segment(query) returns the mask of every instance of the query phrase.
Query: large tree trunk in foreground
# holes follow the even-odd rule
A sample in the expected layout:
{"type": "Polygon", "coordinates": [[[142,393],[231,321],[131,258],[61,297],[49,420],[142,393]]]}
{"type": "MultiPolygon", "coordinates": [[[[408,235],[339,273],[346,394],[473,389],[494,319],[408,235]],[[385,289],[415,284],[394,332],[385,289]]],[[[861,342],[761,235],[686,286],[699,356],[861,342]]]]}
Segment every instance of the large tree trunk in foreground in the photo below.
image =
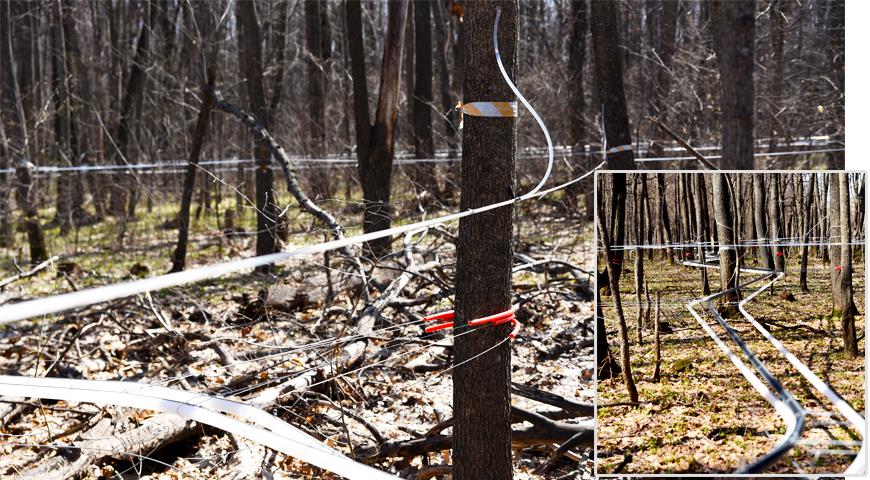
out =
{"type": "Polygon", "coordinates": [[[719,165],[719,169],[752,170],[754,165],[754,82],[753,78],[754,66],[754,52],[755,0],[728,0],[714,2],[715,19],[713,24],[717,27],[719,65],[721,88],[720,102],[722,111],[722,158],[719,165]]]}
{"type": "MultiPolygon", "coordinates": [[[[361,9],[359,1],[349,0],[346,5],[354,94],[355,123],[357,132],[357,153],[364,206],[363,231],[369,233],[390,228],[392,211],[389,204],[391,191],[392,165],[394,155],[395,127],[398,111],[399,85],[404,34],[408,8],[408,0],[394,0],[389,2],[387,31],[385,41],[378,100],[374,124],[369,124],[368,100],[361,9]]],[[[388,237],[368,242],[367,247],[371,255],[377,258],[389,253],[392,239],[388,237]]]]}
{"type": "MultiPolygon", "coordinates": [[[[505,340],[511,329],[510,323],[497,326],[485,326],[475,333],[455,337],[454,413],[453,479],[512,479],[510,412],[510,345],[505,340]]],[[[503,312],[511,306],[512,230],[513,208],[502,208],[478,215],[463,218],[460,222],[456,282],[456,328],[463,328],[469,320],[503,312]]],[[[467,116],[464,123],[462,169],[461,211],[509,199],[513,196],[516,149],[516,119],[467,116]]],[[[468,63],[478,66],[467,71],[464,82],[464,102],[484,100],[514,101],[514,96],[503,79],[493,58],[492,35],[496,5],[502,9],[499,28],[499,48],[508,74],[516,79],[518,31],[517,1],[503,1],[496,3],[467,3],[466,26],[468,38],[465,53],[468,63]]]]}
{"type": "MultiPolygon", "coordinates": [[[[268,130],[269,116],[264,90],[261,34],[255,4],[249,0],[240,0],[237,4],[237,14],[240,26],[239,41],[240,57],[243,61],[240,65],[243,70],[240,75],[245,78],[251,115],[268,130]]],[[[255,140],[256,175],[257,238],[255,251],[258,256],[274,253],[276,249],[276,231],[278,211],[273,186],[273,172],[271,166],[271,156],[267,144],[262,140],[255,140]]],[[[258,267],[258,271],[267,272],[273,269],[272,265],[258,267]]]]}

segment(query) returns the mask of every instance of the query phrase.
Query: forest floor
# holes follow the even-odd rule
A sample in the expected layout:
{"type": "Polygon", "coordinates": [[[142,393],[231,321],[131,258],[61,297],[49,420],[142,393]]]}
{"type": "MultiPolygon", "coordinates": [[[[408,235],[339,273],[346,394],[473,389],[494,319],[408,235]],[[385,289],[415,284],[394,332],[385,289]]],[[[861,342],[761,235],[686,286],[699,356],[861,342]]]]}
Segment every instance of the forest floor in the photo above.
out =
{"type": "MultiPolygon", "coordinates": [[[[341,260],[334,255],[327,269],[322,255],[299,258],[277,266],[276,275],[246,273],[132,297],[0,328],[0,373],[8,375],[47,376],[152,383],[245,401],[286,380],[311,375],[308,389],[286,392],[266,410],[353,457],[408,478],[437,472],[437,466],[451,464],[449,450],[420,454],[376,456],[381,445],[451,433],[449,427],[429,430],[452,417],[451,331],[424,336],[419,321],[420,316],[451,308],[455,224],[427,234],[415,248],[415,264],[428,266],[380,314],[361,363],[338,380],[329,375],[344,342],[328,342],[347,335],[361,308],[358,283],[340,281],[341,260]],[[312,341],[328,341],[322,348],[306,348],[312,341]]],[[[121,407],[4,398],[0,405],[0,478],[76,471],[79,478],[209,479],[214,478],[334,478],[328,473],[214,428],[176,422],[164,414],[121,407]],[[160,439],[169,432],[178,433],[168,440],[160,439]]],[[[537,268],[517,271],[512,281],[523,329],[512,344],[512,381],[588,405],[594,397],[592,330],[591,276],[582,281],[568,272],[537,268]]],[[[124,244],[118,243],[119,226],[107,221],[62,238],[49,229],[50,252],[63,257],[34,277],[15,282],[0,293],[2,304],[168,272],[176,229],[160,227],[173,217],[177,205],[157,205],[128,227],[124,244]]],[[[517,251],[535,259],[558,259],[588,271],[592,271],[591,225],[562,216],[551,203],[520,206],[517,251]]],[[[207,210],[194,226],[187,268],[251,255],[254,239],[251,234],[222,235],[221,216],[207,210]]],[[[591,448],[581,448],[553,461],[544,478],[591,478],[591,448]]],[[[556,448],[550,443],[515,450],[515,478],[543,478],[531,472],[546,462],[556,448]]],[[[567,425],[592,427],[592,419],[514,394],[512,404],[528,411],[541,413],[567,425]]],[[[323,240],[324,233],[305,216],[293,214],[286,249],[323,240]]],[[[374,299],[407,265],[397,258],[374,267],[370,292],[374,299]]],[[[16,273],[24,251],[1,251],[0,279],[16,273]]],[[[348,203],[338,214],[346,218],[358,218],[356,206],[348,203]]],[[[236,224],[251,225],[247,216],[236,224]]]]}
{"type": "MultiPolygon", "coordinates": [[[[632,370],[639,394],[639,406],[623,405],[628,399],[621,375],[598,383],[598,472],[607,473],[730,473],[760,456],[776,444],[786,427],[771,406],[750,386],[689,313],[685,305],[690,300],[702,296],[699,270],[661,260],[645,261],[645,276],[653,303],[656,291],[661,292],[661,318],[673,332],[661,334],[661,378],[652,382],[655,363],[653,328],[644,328],[642,345],[637,342],[637,301],[634,286],[634,254],[627,252],[625,264],[629,267],[619,284],[629,331],[632,370]]],[[[854,266],[854,299],[861,314],[856,317],[860,356],[850,360],[843,352],[839,319],[832,319],[829,268],[812,254],[808,271],[809,293],[801,293],[798,281],[799,257],[787,258],[786,276],[776,283],[771,293],[763,293],[747,305],[747,310],[792,352],[859,412],[865,411],[864,347],[865,294],[863,257],[857,257],[854,266]]],[[[800,444],[764,473],[836,473],[844,471],[854,457],[846,455],[815,454],[826,449],[857,451],[857,447],[826,446],[832,441],[862,440],[856,431],[830,422],[844,418],[809,415],[800,444]]],[[[836,411],[832,405],[807,382],[755,328],[739,314],[727,320],[749,347],[807,411],[836,411]]],[[[611,351],[618,356],[619,346],[612,296],[602,298],[611,351]]],[[[740,357],[739,349],[728,341],[724,331],[708,313],[706,320],[740,357]]],[[[719,291],[718,270],[710,270],[710,291],[719,291]]],[[[743,274],[744,282],[752,275],[743,274]]]]}

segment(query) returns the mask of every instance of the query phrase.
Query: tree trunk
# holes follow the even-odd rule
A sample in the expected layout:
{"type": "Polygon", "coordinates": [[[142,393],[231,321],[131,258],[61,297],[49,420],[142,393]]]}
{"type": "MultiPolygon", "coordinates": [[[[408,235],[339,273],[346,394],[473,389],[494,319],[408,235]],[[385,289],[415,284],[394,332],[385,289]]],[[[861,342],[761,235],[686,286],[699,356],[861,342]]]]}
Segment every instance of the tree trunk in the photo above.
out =
{"type": "MultiPolygon", "coordinates": [[[[269,116],[264,89],[261,33],[255,3],[250,0],[238,0],[236,12],[240,27],[239,40],[240,57],[244,60],[240,65],[243,70],[240,74],[245,79],[251,115],[267,129],[269,128],[269,116]]],[[[278,210],[275,200],[275,194],[273,186],[273,172],[271,166],[271,157],[266,141],[256,139],[254,149],[256,161],[256,171],[255,175],[256,193],[257,230],[256,255],[266,255],[276,252],[276,233],[278,210]]],[[[271,264],[256,269],[262,272],[270,272],[274,268],[271,264]]]]}
{"type": "Polygon", "coordinates": [[[768,174],[768,187],[772,194],[769,199],[768,212],[768,220],[770,227],[770,239],[767,241],[772,244],[771,253],[773,257],[774,268],[776,272],[784,272],[785,266],[784,250],[778,245],[783,235],[781,220],[781,208],[779,184],[780,184],[780,175],[775,173],[768,174]]]}
{"type": "MultiPolygon", "coordinates": [[[[505,341],[510,329],[510,324],[485,327],[470,335],[456,336],[453,377],[454,433],[453,456],[453,478],[459,480],[486,478],[493,479],[512,479],[510,412],[510,345],[505,341]]],[[[469,320],[505,311],[511,305],[512,231],[513,208],[502,208],[479,215],[464,218],[460,221],[456,281],[456,328],[464,328],[469,320]]],[[[516,149],[516,118],[470,117],[465,118],[463,142],[461,211],[509,199],[513,196],[516,149]]],[[[493,60],[492,33],[496,10],[492,4],[468,3],[466,18],[467,40],[465,55],[469,62],[478,67],[468,71],[463,84],[464,101],[471,102],[487,97],[506,101],[515,99],[493,60]]],[[[499,48],[508,74],[516,79],[517,65],[517,4],[516,0],[500,2],[499,48]]]]}
{"type": "MultiPolygon", "coordinates": [[[[307,77],[307,107],[310,129],[310,133],[306,138],[307,154],[316,158],[322,158],[325,152],[326,130],[325,120],[326,98],[326,76],[322,48],[321,27],[322,9],[328,8],[327,4],[318,0],[304,0],[304,22],[307,53],[306,57],[307,77]]],[[[333,189],[331,185],[329,171],[324,169],[313,169],[310,176],[312,184],[311,189],[315,200],[328,198],[332,196],[333,189]]]]}
{"type": "MultiPolygon", "coordinates": [[[[414,82],[413,115],[415,156],[419,159],[430,159],[434,157],[434,143],[431,111],[433,104],[433,74],[430,1],[415,2],[413,7],[414,23],[414,82]]],[[[429,191],[436,196],[440,196],[440,191],[435,174],[435,165],[431,163],[424,163],[414,167],[412,171],[414,180],[418,187],[429,191]]]]}
{"type": "Polygon", "coordinates": [[[815,195],[815,188],[816,180],[813,174],[808,175],[809,180],[803,200],[803,220],[804,228],[802,234],[803,241],[801,247],[800,278],[800,287],[802,292],[809,292],[807,280],[808,269],[809,243],[812,231],[814,227],[812,224],[812,217],[811,213],[814,207],[813,202],[815,195]]]}
{"type": "Polygon", "coordinates": [[[178,216],[179,229],[177,245],[173,255],[171,272],[183,271],[185,268],[190,217],[190,209],[193,191],[202,148],[208,132],[208,126],[214,98],[207,92],[214,86],[215,66],[209,64],[207,83],[203,88],[202,103],[195,128],[193,132],[191,150],[185,176],[180,209],[178,216]]]}
{"type": "MultiPolygon", "coordinates": [[[[703,243],[705,239],[704,231],[702,225],[704,220],[706,197],[705,180],[703,174],[693,174],[692,178],[695,186],[694,207],[697,225],[697,233],[695,238],[699,245],[697,249],[698,253],[698,259],[702,264],[706,264],[706,255],[703,243]]],[[[702,295],[710,295],[710,290],[708,276],[708,269],[704,268],[699,268],[700,272],[702,285],[702,295]]]]}
{"type": "Polygon", "coordinates": [[[439,68],[439,85],[442,109],[444,114],[445,132],[449,151],[456,150],[456,121],[457,113],[455,109],[451,91],[451,82],[446,49],[448,44],[447,21],[445,17],[443,2],[436,0],[430,0],[435,26],[435,53],[439,68]]]}
{"type": "MultiPolygon", "coordinates": [[[[841,273],[839,286],[835,287],[840,289],[841,307],[841,327],[843,334],[844,350],[848,357],[853,359],[859,355],[854,317],[855,313],[852,279],[852,265],[851,224],[848,173],[838,173],[836,181],[832,178],[832,185],[839,182],[839,206],[841,247],[840,257],[841,273]]],[[[836,199],[832,198],[832,202],[836,199]]]]}
{"type": "MultiPolygon", "coordinates": [[[[638,394],[631,370],[628,330],[623,309],[619,287],[619,270],[615,267],[621,264],[620,247],[615,251],[611,249],[610,233],[606,221],[601,203],[597,207],[597,221],[599,237],[604,250],[604,258],[608,261],[607,275],[612,298],[614,303],[614,311],[618,325],[620,345],[620,366],[630,402],[634,403],[638,402],[638,394]]],[[[625,174],[621,174],[623,185],[625,185],[625,174]]],[[[613,174],[614,188],[617,174],[613,174]]]]}
{"type": "MultiPolygon", "coordinates": [[[[639,247],[635,249],[635,284],[637,304],[637,313],[636,320],[638,345],[643,345],[643,297],[644,275],[643,252],[639,247]]],[[[634,205],[635,217],[634,221],[635,227],[635,244],[639,244],[643,243],[642,239],[645,222],[645,217],[642,205],[642,199],[646,194],[645,190],[638,191],[639,177],[646,174],[641,173],[634,175],[633,183],[634,187],[634,205]]]]}
{"type": "MultiPolygon", "coordinates": [[[[619,47],[619,38],[617,18],[617,10],[618,6],[615,2],[593,1],[591,5],[591,27],[595,62],[596,84],[604,125],[608,161],[607,168],[615,170],[635,170],[634,156],[632,150],[610,151],[612,147],[631,146],[631,137],[623,84],[622,53],[619,47]]],[[[613,175],[614,187],[625,190],[625,177],[620,179],[613,175]]]]}
{"type": "MultiPolygon", "coordinates": [[[[594,160],[591,155],[585,158],[586,128],[584,121],[585,99],[585,92],[583,84],[583,76],[586,53],[586,37],[588,30],[588,4],[586,0],[572,0],[571,5],[572,17],[571,21],[572,31],[568,51],[569,93],[570,139],[574,155],[572,164],[581,165],[588,169],[592,168],[594,160]]],[[[590,177],[586,180],[574,184],[568,187],[565,192],[566,207],[570,209],[576,209],[579,195],[585,191],[584,202],[585,219],[591,222],[594,217],[593,179],[590,177]]]]}
{"type": "MultiPolygon", "coordinates": [[[[728,184],[727,174],[713,174],[713,198],[719,248],[720,271],[721,291],[736,287],[736,251],[733,224],[733,216],[728,184]]],[[[734,291],[723,297],[732,309],[738,300],[738,293],[734,291]]]]}
{"type": "MultiPolygon", "coordinates": [[[[145,11],[134,58],[132,62],[129,78],[123,99],[115,137],[115,163],[119,165],[133,163],[129,157],[128,147],[131,140],[133,127],[138,124],[138,114],[142,111],[136,107],[141,104],[141,99],[144,94],[146,79],[145,70],[150,55],[151,13],[151,4],[146,2],[143,6],[145,11]]],[[[116,186],[112,196],[112,211],[118,217],[123,217],[125,222],[133,218],[138,200],[138,187],[134,177],[127,173],[123,173],[115,176],[114,182],[116,186]]]]}
{"type": "Polygon", "coordinates": [[[16,168],[17,200],[22,209],[24,226],[27,234],[30,251],[31,265],[36,265],[46,260],[48,256],[44,236],[38,215],[35,186],[33,180],[33,164],[25,160],[20,160],[16,168]]]}
{"type": "MultiPolygon", "coordinates": [[[[389,2],[387,31],[386,35],[377,108],[373,125],[369,124],[368,103],[365,70],[360,3],[355,0],[349,0],[346,5],[348,29],[351,45],[352,76],[354,87],[355,120],[357,133],[357,153],[364,206],[363,232],[369,233],[390,228],[391,220],[390,196],[395,137],[395,128],[398,111],[399,84],[405,25],[408,7],[408,0],[394,0],[389,2]]],[[[392,239],[388,237],[367,242],[368,252],[377,259],[389,253],[392,239]]]]}
{"type": "Polygon", "coordinates": [[[722,112],[722,157],[719,168],[731,170],[752,170],[754,165],[754,138],[753,134],[754,114],[754,44],[755,0],[718,0],[713,3],[716,18],[714,22],[717,28],[719,66],[721,87],[720,101],[722,112]]]}
{"type": "Polygon", "coordinates": [[[768,245],[771,241],[768,230],[768,222],[766,209],[767,205],[765,183],[765,174],[756,174],[751,176],[753,183],[753,199],[754,221],[757,238],[760,243],[758,250],[758,255],[764,268],[773,269],[774,265],[770,246],[768,245]]]}
{"type": "Polygon", "coordinates": [[[667,245],[666,252],[671,264],[674,260],[673,251],[670,245],[673,241],[673,238],[670,221],[668,212],[666,194],[667,194],[665,176],[663,173],[657,173],[656,176],[658,191],[657,190],[658,196],[660,227],[662,230],[665,243],[667,245]]]}

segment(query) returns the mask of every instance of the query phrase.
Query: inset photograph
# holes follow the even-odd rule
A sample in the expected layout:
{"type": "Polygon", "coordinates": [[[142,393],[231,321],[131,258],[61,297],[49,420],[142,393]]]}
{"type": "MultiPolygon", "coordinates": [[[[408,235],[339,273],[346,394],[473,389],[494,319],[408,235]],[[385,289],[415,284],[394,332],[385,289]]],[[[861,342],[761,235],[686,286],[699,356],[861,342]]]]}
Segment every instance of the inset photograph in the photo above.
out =
{"type": "Polygon", "coordinates": [[[596,173],[597,307],[596,355],[598,380],[597,405],[596,472],[600,475],[651,474],[858,474],[866,472],[865,371],[865,173],[819,172],[605,172],[596,173]]]}

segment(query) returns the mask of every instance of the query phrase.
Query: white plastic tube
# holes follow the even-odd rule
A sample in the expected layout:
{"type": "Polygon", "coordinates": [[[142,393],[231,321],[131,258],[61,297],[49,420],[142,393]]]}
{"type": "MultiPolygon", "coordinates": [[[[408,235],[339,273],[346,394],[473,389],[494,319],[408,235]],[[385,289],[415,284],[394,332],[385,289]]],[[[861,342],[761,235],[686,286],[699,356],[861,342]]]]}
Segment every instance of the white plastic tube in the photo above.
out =
{"type": "Polygon", "coordinates": [[[524,106],[529,110],[540,127],[546,139],[548,147],[548,165],[545,174],[538,184],[530,191],[521,197],[522,199],[529,198],[542,189],[548,179],[551,173],[554,163],[554,150],[552,141],[547,128],[538,114],[535,110],[522,94],[511,80],[502,62],[498,45],[498,28],[501,11],[499,6],[496,10],[496,16],[493,28],[493,45],[498,66],[501,73],[505,81],[513,92],[524,106]]]}
{"type": "Polygon", "coordinates": [[[866,460],[864,456],[864,445],[866,445],[866,426],[864,417],[856,411],[840,396],[823,381],[805,364],[794,355],[777,339],[766,329],[745,309],[745,305],[759,294],[766,290],[786,274],[780,271],[775,278],[752,294],[738,303],[738,309],[749,322],[772,344],[815,389],[824,395],[862,436],[862,447],[858,455],[845,473],[864,473],[866,468],[866,460]]]}
{"type": "Polygon", "coordinates": [[[351,479],[393,479],[397,477],[350,459],[283,421],[255,407],[206,395],[147,385],[132,385],[122,382],[5,376],[0,376],[0,394],[9,396],[30,397],[92,403],[102,405],[110,404],[173,414],[241,436],[303,461],[351,479]],[[231,414],[251,420],[259,426],[249,425],[226,415],[231,414]]]}

